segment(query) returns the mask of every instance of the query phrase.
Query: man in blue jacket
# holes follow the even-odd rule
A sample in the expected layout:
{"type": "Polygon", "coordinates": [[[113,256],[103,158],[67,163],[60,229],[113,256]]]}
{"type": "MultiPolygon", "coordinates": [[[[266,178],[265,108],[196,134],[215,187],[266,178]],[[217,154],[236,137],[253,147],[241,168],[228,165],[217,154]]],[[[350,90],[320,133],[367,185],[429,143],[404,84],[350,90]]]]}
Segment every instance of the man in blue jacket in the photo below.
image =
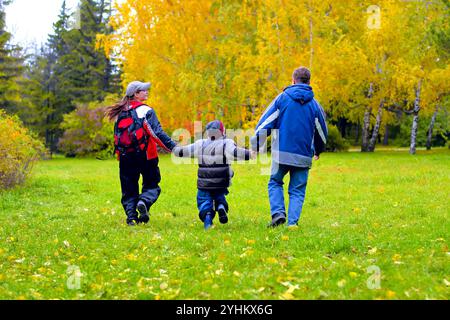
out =
{"type": "Polygon", "coordinates": [[[324,151],[328,133],[325,118],[325,113],[320,105],[314,98],[314,94],[310,85],[311,72],[306,68],[302,66],[293,72],[293,84],[285,89],[268,107],[257,124],[254,137],[251,138],[252,149],[258,152],[265,143],[268,136],[272,134],[272,166],[271,175],[268,187],[272,220],[268,227],[274,227],[286,223],[286,213],[284,201],[283,179],[286,174],[290,172],[289,195],[288,226],[297,226],[300,217],[305,196],[308,174],[312,164],[312,158],[319,159],[320,153],[324,151]]]}

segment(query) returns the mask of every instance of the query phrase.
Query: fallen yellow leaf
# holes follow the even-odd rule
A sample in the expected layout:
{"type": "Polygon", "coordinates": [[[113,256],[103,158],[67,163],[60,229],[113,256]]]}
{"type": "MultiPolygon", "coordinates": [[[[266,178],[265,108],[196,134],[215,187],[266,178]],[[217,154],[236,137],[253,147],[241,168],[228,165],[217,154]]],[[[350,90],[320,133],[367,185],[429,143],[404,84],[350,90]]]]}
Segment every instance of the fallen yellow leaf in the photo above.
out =
{"type": "Polygon", "coordinates": [[[126,257],[127,260],[132,261],[136,261],[137,259],[137,257],[133,254],[128,254],[126,257]]]}
{"type": "Polygon", "coordinates": [[[162,284],[161,282],[160,289],[162,290],[166,290],[168,288],[168,284],[164,282],[162,284]]]}
{"type": "Polygon", "coordinates": [[[346,285],[346,281],[345,279],[341,279],[341,280],[337,282],[338,287],[342,288],[343,287],[346,285]]]}
{"type": "Polygon", "coordinates": [[[35,282],[39,281],[45,277],[40,274],[33,274],[31,277],[33,281],[37,281],[35,282]]]}
{"type": "Polygon", "coordinates": [[[267,262],[273,264],[279,263],[278,262],[278,260],[272,257],[270,257],[266,259],[267,262]]]}
{"type": "Polygon", "coordinates": [[[102,289],[102,285],[100,284],[96,284],[94,283],[89,286],[94,290],[98,291],[102,289]]]}
{"type": "Polygon", "coordinates": [[[294,298],[294,296],[290,293],[287,291],[281,295],[280,298],[286,300],[293,300],[294,298]]]}
{"type": "Polygon", "coordinates": [[[388,290],[386,295],[387,297],[387,298],[391,299],[395,297],[396,295],[396,293],[390,290],[388,290]]]}
{"type": "Polygon", "coordinates": [[[399,254],[395,254],[392,258],[393,261],[400,261],[401,257],[401,255],[399,254]]]}
{"type": "Polygon", "coordinates": [[[46,268],[42,267],[38,268],[38,271],[41,273],[45,273],[46,272],[46,268]]]}

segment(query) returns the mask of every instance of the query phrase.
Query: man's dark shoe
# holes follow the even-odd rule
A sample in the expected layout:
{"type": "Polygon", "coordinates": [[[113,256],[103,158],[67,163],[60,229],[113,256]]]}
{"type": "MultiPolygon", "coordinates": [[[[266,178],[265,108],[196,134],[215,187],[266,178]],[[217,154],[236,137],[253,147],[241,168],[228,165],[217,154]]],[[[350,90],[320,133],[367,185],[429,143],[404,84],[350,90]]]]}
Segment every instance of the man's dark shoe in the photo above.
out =
{"type": "Polygon", "coordinates": [[[286,222],[286,216],[283,214],[279,214],[274,216],[273,215],[271,223],[269,223],[268,227],[271,228],[273,228],[283,224],[286,222]]]}
{"type": "Polygon", "coordinates": [[[137,209],[139,213],[139,222],[141,222],[145,224],[149,222],[149,215],[147,207],[143,201],[141,200],[140,200],[137,205],[137,209]]]}
{"type": "Polygon", "coordinates": [[[219,220],[221,224],[226,224],[228,221],[227,210],[226,212],[225,206],[221,204],[220,206],[219,204],[218,210],[219,220]]]}

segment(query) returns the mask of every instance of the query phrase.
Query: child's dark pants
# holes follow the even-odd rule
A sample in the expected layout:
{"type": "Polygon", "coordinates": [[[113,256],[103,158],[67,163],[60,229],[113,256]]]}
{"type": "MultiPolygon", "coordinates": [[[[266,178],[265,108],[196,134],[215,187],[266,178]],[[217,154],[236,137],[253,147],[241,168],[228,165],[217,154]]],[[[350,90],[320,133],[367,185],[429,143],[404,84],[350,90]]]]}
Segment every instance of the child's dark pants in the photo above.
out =
{"type": "Polygon", "coordinates": [[[204,222],[205,218],[208,213],[212,215],[213,219],[215,215],[215,212],[221,204],[225,207],[225,209],[228,213],[228,204],[225,196],[229,193],[227,189],[217,190],[204,190],[198,189],[197,198],[197,204],[199,212],[199,217],[202,222],[204,222]]]}

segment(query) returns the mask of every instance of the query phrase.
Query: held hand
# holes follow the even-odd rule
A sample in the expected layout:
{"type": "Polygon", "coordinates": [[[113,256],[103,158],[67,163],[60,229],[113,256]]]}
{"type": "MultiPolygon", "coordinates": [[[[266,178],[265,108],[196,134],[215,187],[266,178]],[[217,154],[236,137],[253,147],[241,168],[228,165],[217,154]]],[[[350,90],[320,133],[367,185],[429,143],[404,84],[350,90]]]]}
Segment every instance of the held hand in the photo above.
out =
{"type": "Polygon", "coordinates": [[[253,160],[257,158],[257,152],[253,151],[251,151],[250,154],[250,158],[253,160]]]}
{"type": "Polygon", "coordinates": [[[320,157],[317,155],[315,155],[314,158],[314,160],[317,160],[315,161],[319,160],[320,157]]]}

